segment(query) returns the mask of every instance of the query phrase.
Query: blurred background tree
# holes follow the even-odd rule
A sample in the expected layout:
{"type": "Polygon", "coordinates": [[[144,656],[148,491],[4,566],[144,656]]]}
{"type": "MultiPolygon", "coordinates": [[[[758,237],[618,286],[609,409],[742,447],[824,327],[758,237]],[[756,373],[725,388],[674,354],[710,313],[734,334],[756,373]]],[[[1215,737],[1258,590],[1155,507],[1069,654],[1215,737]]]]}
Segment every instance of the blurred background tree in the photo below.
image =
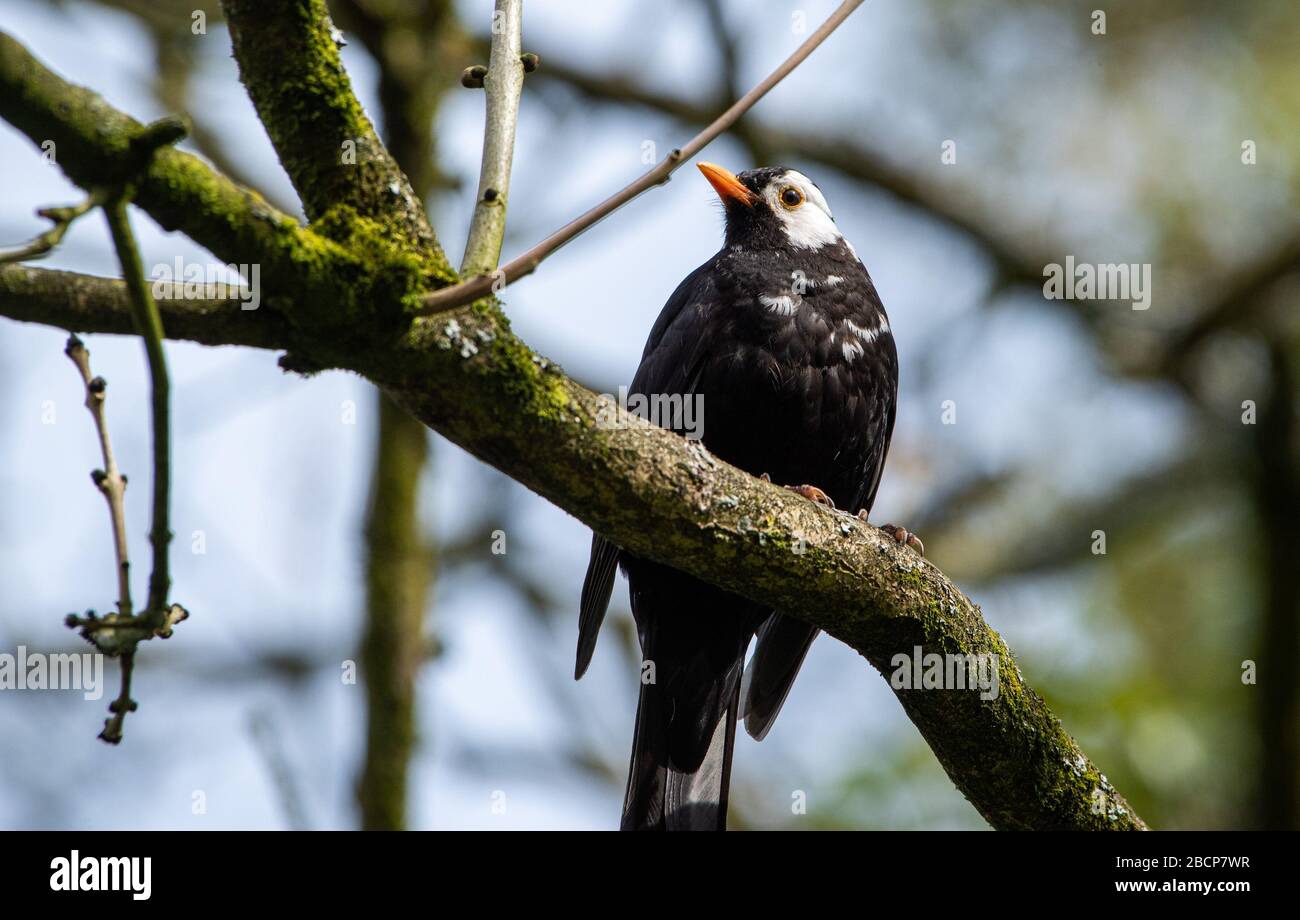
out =
{"type": "MultiPolygon", "coordinates": [[[[1148,0],[1112,8],[1025,0],[895,1],[869,5],[708,154],[733,168],[784,162],[817,180],[879,286],[902,350],[902,410],[876,513],[920,532],[930,556],[973,595],[1072,734],[1155,828],[1300,828],[1300,438],[1297,434],[1300,268],[1300,9],[1287,0],[1236,5],[1148,0]],[[1078,261],[1152,264],[1153,298],[1145,312],[1125,302],[1044,299],[1044,265],[1078,261]]],[[[176,380],[175,586],[195,615],[173,642],[140,657],[136,687],[144,705],[120,750],[93,741],[102,707],[75,694],[0,693],[0,825],[11,827],[614,827],[623,788],[639,658],[621,587],[612,631],[582,685],[568,680],[587,537],[583,527],[414,423],[354,377],[284,380],[270,355],[169,343],[176,380]],[[360,663],[361,684],[339,680],[348,661],[360,663]]],[[[543,62],[525,87],[506,252],[515,252],[630,178],[724,108],[828,13],[831,3],[624,0],[601,5],[528,4],[523,41],[543,62]]],[[[880,680],[844,646],[818,641],[780,722],[761,747],[743,739],[736,761],[733,827],[982,828],[880,680]]],[[[11,550],[0,564],[0,647],[70,648],[59,621],[111,567],[97,500],[84,485],[90,443],[58,331],[4,322],[0,348],[1,536],[11,550]],[[39,422],[45,400],[60,407],[57,425],[39,422]]],[[[187,146],[295,214],[293,194],[237,80],[217,2],[13,0],[2,25],[63,73],[141,118],[185,110],[196,124],[187,146]]],[[[454,254],[472,207],[481,135],[481,94],[459,87],[461,68],[486,61],[488,2],[329,0],[356,88],[454,254]]],[[[684,177],[616,215],[506,295],[519,332],[593,388],[610,393],[630,378],[647,331],[672,286],[719,244],[708,186],[684,177]]],[[[14,130],[0,124],[0,238],[32,237],[34,208],[77,196],[14,130]]],[[[141,366],[129,343],[93,337],[97,368],[112,380],[123,469],[145,469],[141,366]]],[[[104,275],[115,271],[106,235],[78,224],[50,264],[104,275]]],[[[149,225],[139,228],[147,264],[211,257],[149,225]]]]}

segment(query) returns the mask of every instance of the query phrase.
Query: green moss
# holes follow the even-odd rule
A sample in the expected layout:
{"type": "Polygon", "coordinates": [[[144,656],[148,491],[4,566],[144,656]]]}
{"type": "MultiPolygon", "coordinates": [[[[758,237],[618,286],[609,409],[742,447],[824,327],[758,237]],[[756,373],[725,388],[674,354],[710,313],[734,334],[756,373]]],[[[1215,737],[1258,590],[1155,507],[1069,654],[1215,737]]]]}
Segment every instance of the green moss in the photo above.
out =
{"type": "Polygon", "coordinates": [[[225,11],[241,76],[310,220],[318,223],[343,202],[360,215],[379,222],[391,244],[425,252],[436,266],[431,275],[448,283],[453,277],[411,185],[380,141],[358,102],[340,60],[335,35],[324,0],[306,0],[297,4],[268,4],[258,0],[228,0],[225,11]]]}

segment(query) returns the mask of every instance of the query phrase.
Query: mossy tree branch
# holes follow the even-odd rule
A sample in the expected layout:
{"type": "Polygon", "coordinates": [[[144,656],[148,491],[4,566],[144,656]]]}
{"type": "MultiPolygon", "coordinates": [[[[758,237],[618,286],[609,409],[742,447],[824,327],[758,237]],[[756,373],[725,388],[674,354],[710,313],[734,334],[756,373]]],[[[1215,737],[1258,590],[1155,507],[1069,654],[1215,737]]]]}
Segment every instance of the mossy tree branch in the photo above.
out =
{"type": "MultiPolygon", "coordinates": [[[[170,148],[160,150],[136,178],[134,204],[151,215],[164,229],[181,231],[227,263],[260,266],[263,289],[260,310],[244,313],[245,321],[261,323],[264,311],[283,313],[291,303],[298,309],[289,320],[305,334],[343,352],[350,349],[349,330],[385,328],[390,336],[401,331],[404,314],[429,290],[453,282],[456,274],[435,249],[421,251],[419,245],[395,237],[393,228],[342,202],[306,227],[270,206],[259,194],[237,186],[198,158],[170,148]]],[[[51,144],[55,162],[70,179],[87,190],[116,185],[139,172],[132,145],[144,126],[113,108],[94,92],[68,83],[40,63],[14,39],[0,31],[0,115],[39,145],[51,144]]],[[[388,181],[399,181],[397,171],[388,181]]]]}
{"type": "MultiPolygon", "coordinates": [[[[181,231],[228,262],[260,262],[272,277],[283,274],[287,291],[343,268],[355,260],[343,247],[332,245],[303,230],[293,218],[274,210],[261,197],[223,178],[197,157],[169,148],[158,151],[137,181],[134,202],[167,229],[181,231]]],[[[135,174],[137,165],[132,158],[132,142],[145,126],[110,106],[91,90],[69,84],[41,64],[13,38],[0,31],[0,115],[39,145],[48,143],[55,162],[71,180],[87,190],[119,184],[135,174]]]]}
{"type": "Polygon", "coordinates": [[[393,244],[420,248],[441,259],[441,251],[418,198],[357,101],[338,54],[340,34],[331,21],[324,0],[222,0],[240,76],[311,221],[318,221],[342,204],[388,230],[393,244]]]}
{"type": "MultiPolygon", "coordinates": [[[[431,322],[416,322],[399,335],[377,324],[352,326],[344,343],[293,323],[285,331],[293,366],[348,368],[379,384],[417,418],[621,545],[811,623],[854,648],[884,674],[893,670],[893,656],[914,651],[998,657],[1000,692],[993,700],[962,690],[894,690],[952,780],[994,827],[1018,829],[1137,829],[1145,826],[1072,740],[1043,701],[1028,687],[1003,640],[984,621],[977,606],[934,566],[863,523],[823,508],[713,458],[698,444],[632,419],[624,427],[604,425],[602,402],[513,335],[498,308],[482,302],[431,322]]],[[[6,272],[0,272],[0,314],[12,314],[6,272]]],[[[313,276],[300,297],[319,286],[324,268],[307,266],[301,272],[313,276]]],[[[187,198],[193,191],[181,175],[168,195],[187,198]]],[[[94,138],[84,138],[80,157],[93,161],[94,138]]],[[[337,297],[356,304],[365,294],[354,289],[337,297]]],[[[374,218],[371,225],[395,226],[400,217],[374,218]]],[[[51,308],[50,321],[61,325],[67,316],[51,308]]],[[[446,282],[412,274],[430,288],[446,282]]],[[[156,205],[165,211],[173,205],[162,192],[156,205]]],[[[195,176],[192,181],[209,187],[212,176],[195,176]]],[[[351,251],[365,250],[366,236],[351,251]]]]}
{"type": "MultiPolygon", "coordinates": [[[[19,321],[40,323],[72,331],[130,334],[135,333],[126,288],[120,281],[70,272],[19,265],[0,265],[0,296],[4,300],[3,315],[19,321]]],[[[271,310],[241,311],[239,301],[206,290],[202,299],[155,299],[167,337],[211,346],[234,345],[273,349],[288,349],[293,341],[288,321],[271,310]]]]}

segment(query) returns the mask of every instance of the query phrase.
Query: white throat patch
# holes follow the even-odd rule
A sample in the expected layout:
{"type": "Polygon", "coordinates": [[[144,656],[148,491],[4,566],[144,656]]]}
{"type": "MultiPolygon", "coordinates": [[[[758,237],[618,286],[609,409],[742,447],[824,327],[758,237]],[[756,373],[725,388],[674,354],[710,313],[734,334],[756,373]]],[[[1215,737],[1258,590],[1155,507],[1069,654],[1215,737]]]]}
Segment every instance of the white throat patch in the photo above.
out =
{"type": "Polygon", "coordinates": [[[807,177],[795,170],[790,170],[769,184],[762,192],[766,203],[776,215],[791,245],[796,248],[817,249],[842,239],[823,195],[807,177]],[[793,210],[787,209],[780,201],[781,191],[788,186],[793,186],[803,194],[804,203],[793,210]]]}

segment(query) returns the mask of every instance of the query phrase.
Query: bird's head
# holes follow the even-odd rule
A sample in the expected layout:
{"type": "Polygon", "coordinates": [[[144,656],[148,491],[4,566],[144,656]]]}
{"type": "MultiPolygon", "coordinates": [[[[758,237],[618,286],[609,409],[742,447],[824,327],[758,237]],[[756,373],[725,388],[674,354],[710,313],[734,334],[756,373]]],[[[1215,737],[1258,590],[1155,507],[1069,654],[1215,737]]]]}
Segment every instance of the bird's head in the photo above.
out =
{"type": "Polygon", "coordinates": [[[799,171],[783,167],[767,167],[744,171],[738,175],[714,164],[702,162],[696,165],[712,185],[724,205],[726,222],[726,245],[750,249],[817,249],[836,243],[842,238],[823,195],[817,186],[799,171]]]}

